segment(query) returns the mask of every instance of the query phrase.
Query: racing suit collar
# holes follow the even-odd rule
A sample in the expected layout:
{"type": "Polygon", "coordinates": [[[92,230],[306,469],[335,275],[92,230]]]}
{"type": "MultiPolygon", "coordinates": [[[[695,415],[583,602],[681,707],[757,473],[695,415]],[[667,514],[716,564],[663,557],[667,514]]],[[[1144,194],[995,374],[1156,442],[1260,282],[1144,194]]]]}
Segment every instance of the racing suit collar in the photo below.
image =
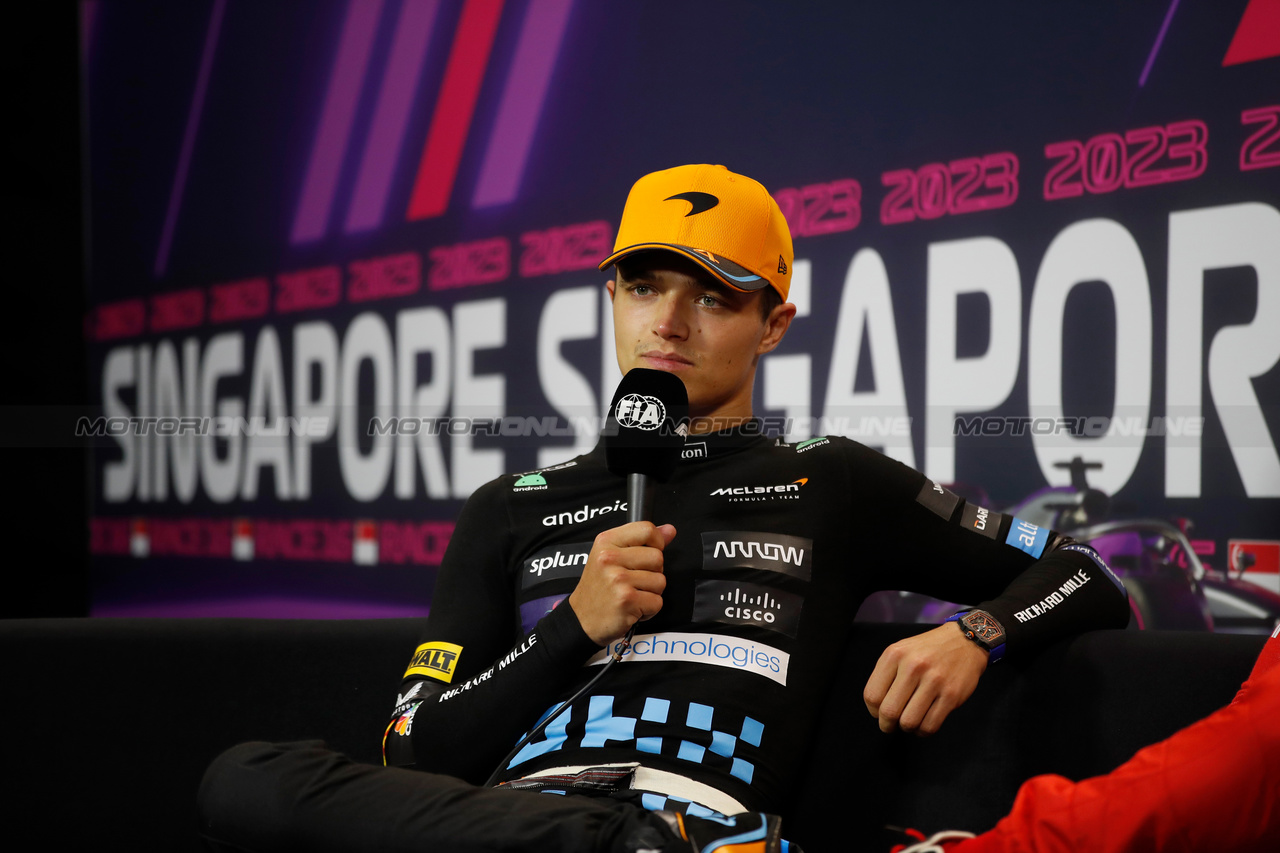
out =
{"type": "MultiPolygon", "coordinates": [[[[755,447],[771,445],[775,440],[772,436],[766,435],[764,423],[759,418],[753,418],[735,427],[708,433],[694,434],[687,436],[681,460],[682,464],[698,463],[714,457],[718,457],[755,447]]],[[[604,442],[602,436],[591,453],[591,457],[603,461],[604,457],[604,442]]]]}

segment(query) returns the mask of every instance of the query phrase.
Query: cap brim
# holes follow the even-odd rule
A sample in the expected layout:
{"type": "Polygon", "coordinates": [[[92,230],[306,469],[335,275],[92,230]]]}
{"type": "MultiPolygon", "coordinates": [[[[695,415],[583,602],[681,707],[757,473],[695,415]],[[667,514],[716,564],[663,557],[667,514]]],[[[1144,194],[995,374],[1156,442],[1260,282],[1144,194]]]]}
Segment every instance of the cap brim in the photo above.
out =
{"type": "Polygon", "coordinates": [[[744,292],[755,292],[773,285],[769,280],[728,259],[710,252],[679,244],[659,243],[636,244],[616,251],[601,262],[597,267],[602,271],[624,258],[643,251],[662,250],[674,252],[684,256],[698,264],[729,287],[744,292]]]}

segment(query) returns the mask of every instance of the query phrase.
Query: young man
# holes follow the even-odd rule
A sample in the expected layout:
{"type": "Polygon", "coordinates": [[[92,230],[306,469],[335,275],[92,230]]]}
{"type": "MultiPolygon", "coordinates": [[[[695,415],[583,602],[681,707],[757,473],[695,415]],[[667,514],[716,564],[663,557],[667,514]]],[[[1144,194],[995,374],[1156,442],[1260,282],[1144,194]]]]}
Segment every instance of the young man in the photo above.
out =
{"type": "MultiPolygon", "coordinates": [[[[240,778],[227,767],[258,767],[271,796],[299,804],[280,832],[335,846],[357,803],[377,803],[383,850],[434,842],[447,850],[785,850],[775,816],[799,771],[828,681],[840,658],[853,613],[873,590],[904,588],[980,605],[961,620],[891,646],[865,686],[866,706],[881,728],[932,732],[970,695],[987,664],[1005,653],[1024,655],[1071,632],[1126,624],[1128,613],[1123,587],[1090,549],[1042,528],[977,507],[891,459],[847,439],[823,437],[792,446],[763,437],[750,407],[756,366],[782,340],[796,309],[786,303],[793,257],[789,232],[778,206],[759,183],[719,166],[681,166],[640,178],[628,197],[614,252],[600,266],[618,268],[610,283],[619,366],[672,371],[688,389],[692,429],[675,474],[656,491],[652,522],[623,523],[626,480],[608,473],[601,448],[563,465],[495,480],[475,492],[462,513],[440,571],[422,642],[412,657],[384,743],[385,762],[430,773],[359,768],[314,748],[254,747],[210,770],[219,779],[240,778]],[[588,681],[633,626],[638,632],[622,660],[590,693],[564,705],[588,681]],[[508,757],[508,752],[543,718],[546,729],[508,757]],[[1062,588],[1071,590],[1055,607],[1035,607],[1062,588]],[[495,770],[499,789],[477,789],[495,770]]],[[[233,827],[219,837],[255,850],[253,837],[233,827]]],[[[214,780],[205,788],[226,791],[232,782],[214,780]]]]}

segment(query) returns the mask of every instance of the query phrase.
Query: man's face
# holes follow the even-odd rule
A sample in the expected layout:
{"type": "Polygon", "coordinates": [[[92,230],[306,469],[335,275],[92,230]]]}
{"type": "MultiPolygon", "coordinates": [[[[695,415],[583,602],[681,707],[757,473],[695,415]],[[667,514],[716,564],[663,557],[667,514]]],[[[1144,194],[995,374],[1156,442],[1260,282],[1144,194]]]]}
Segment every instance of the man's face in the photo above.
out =
{"type": "Polygon", "coordinates": [[[696,418],[715,417],[737,419],[750,418],[755,367],[759,356],[777,347],[794,312],[794,306],[782,304],[772,310],[768,318],[762,317],[759,303],[761,293],[744,293],[724,286],[694,262],[672,252],[653,252],[635,256],[621,266],[616,280],[606,284],[612,299],[618,364],[624,374],[636,366],[672,372],[682,379],[688,390],[691,415],[696,418]]]}

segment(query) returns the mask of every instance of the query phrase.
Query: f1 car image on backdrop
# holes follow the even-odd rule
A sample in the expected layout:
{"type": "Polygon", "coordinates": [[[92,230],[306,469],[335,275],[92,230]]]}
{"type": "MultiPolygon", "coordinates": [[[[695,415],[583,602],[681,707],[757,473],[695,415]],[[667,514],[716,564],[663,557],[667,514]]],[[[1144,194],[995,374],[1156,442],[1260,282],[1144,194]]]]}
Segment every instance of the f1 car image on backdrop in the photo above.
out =
{"type": "MultiPolygon", "coordinates": [[[[1190,519],[1120,518],[1111,496],[1088,485],[1087,472],[1101,466],[1077,457],[1055,465],[1070,471],[1071,485],[1045,487],[1002,511],[1032,523],[1054,529],[1091,545],[1123,581],[1130,596],[1130,628],[1270,634],[1280,622],[1280,592],[1263,585],[1275,575],[1273,566],[1280,543],[1250,540],[1230,540],[1225,569],[1210,568],[1200,557],[1213,551],[1214,543],[1191,540],[1188,535],[1194,524],[1190,519]]],[[[941,623],[963,606],[907,591],[885,591],[869,597],[855,618],[861,621],[894,621],[941,623]]],[[[984,505],[990,505],[984,490],[966,483],[948,484],[953,492],[984,505]]]]}

